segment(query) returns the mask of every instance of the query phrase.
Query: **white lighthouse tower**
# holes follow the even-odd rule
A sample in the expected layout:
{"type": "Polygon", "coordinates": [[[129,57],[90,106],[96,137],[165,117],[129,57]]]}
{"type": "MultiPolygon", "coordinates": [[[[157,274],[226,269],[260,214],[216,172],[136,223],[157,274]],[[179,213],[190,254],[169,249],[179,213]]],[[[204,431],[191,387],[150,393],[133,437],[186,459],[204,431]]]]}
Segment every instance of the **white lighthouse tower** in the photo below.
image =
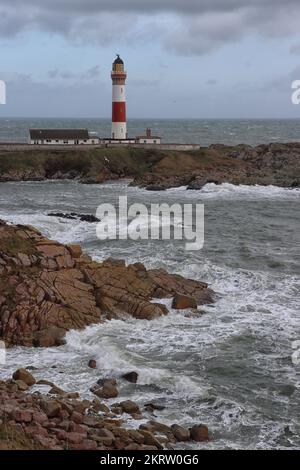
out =
{"type": "Polygon", "coordinates": [[[112,77],[112,135],[112,139],[122,140],[127,138],[126,113],[126,100],[125,85],[127,74],[124,70],[124,63],[118,54],[112,66],[111,79],[112,77]]]}

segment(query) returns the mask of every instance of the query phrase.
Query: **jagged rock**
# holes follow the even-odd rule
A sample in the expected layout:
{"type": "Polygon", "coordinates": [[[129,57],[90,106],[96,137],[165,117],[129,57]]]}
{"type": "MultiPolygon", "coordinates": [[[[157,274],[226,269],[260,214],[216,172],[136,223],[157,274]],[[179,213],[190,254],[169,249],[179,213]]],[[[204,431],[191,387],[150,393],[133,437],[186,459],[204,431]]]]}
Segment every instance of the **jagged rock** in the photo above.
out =
{"type": "Polygon", "coordinates": [[[13,379],[16,381],[21,381],[27,385],[27,386],[31,386],[35,384],[36,382],[35,378],[32,375],[28,370],[21,368],[20,367],[13,375],[13,379]]]}
{"type": "Polygon", "coordinates": [[[69,329],[81,329],[89,325],[101,322],[108,318],[123,317],[127,314],[139,319],[151,320],[168,313],[166,305],[152,301],[158,298],[172,298],[179,292],[184,296],[191,297],[199,305],[213,302],[213,293],[205,283],[184,278],[175,274],[170,274],[162,269],[147,270],[139,263],[127,266],[124,260],[109,259],[101,263],[93,262],[89,256],[81,253],[80,247],[65,246],[42,236],[40,232],[29,226],[16,226],[0,221],[0,289],[3,285],[0,298],[0,337],[8,346],[15,345],[46,347],[64,345],[64,336],[69,329]]]}
{"type": "Polygon", "coordinates": [[[49,213],[48,216],[52,217],[56,217],[74,220],[78,220],[91,223],[100,222],[100,219],[99,219],[93,215],[89,214],[80,214],[72,212],[73,213],[67,213],[59,212],[57,213],[49,213]]]}

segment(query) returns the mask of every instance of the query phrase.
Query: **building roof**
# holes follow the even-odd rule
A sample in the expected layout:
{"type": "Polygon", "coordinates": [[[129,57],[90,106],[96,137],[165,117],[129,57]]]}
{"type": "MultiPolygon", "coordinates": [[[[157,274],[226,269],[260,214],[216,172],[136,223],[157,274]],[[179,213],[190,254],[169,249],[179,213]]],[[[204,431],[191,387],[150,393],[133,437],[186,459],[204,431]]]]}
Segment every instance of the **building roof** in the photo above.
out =
{"type": "Polygon", "coordinates": [[[90,137],[87,129],[30,129],[30,138],[33,140],[45,140],[49,139],[54,140],[86,140],[90,138],[97,138],[95,137],[90,137]]]}
{"type": "Polygon", "coordinates": [[[120,57],[118,53],[117,56],[117,57],[114,62],[115,65],[119,64],[124,65],[124,63],[122,59],[120,57]]]}
{"type": "Polygon", "coordinates": [[[150,139],[161,139],[161,137],[159,136],[155,136],[151,134],[149,137],[149,135],[137,136],[136,135],[136,139],[145,139],[143,140],[150,139]]]}

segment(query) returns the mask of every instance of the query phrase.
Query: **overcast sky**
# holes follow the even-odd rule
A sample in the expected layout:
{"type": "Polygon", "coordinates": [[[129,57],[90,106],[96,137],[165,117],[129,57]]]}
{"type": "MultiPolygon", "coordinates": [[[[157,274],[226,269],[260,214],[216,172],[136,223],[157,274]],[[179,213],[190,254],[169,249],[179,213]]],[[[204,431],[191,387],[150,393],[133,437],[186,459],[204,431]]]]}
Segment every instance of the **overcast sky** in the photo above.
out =
{"type": "Polygon", "coordinates": [[[291,82],[300,79],[300,0],[294,0],[108,0],[0,0],[0,79],[7,82],[7,105],[0,107],[0,116],[57,117],[109,117],[111,112],[111,89],[110,70],[116,52],[123,57],[128,74],[127,87],[128,116],[132,118],[245,118],[266,117],[275,118],[300,117],[300,107],[291,103],[291,82]]]}

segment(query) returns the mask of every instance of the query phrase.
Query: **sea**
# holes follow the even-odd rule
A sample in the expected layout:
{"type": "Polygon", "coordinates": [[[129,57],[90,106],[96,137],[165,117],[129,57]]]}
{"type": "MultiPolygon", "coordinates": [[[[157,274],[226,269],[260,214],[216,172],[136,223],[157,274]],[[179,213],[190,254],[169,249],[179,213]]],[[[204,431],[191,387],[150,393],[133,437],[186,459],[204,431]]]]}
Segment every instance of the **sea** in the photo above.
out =
{"type": "MultiPolygon", "coordinates": [[[[300,119],[289,119],[281,120],[269,119],[233,120],[227,119],[217,120],[211,119],[207,120],[179,119],[129,119],[127,123],[128,131],[130,137],[144,134],[147,127],[151,128],[155,134],[160,134],[163,143],[193,143],[205,146],[217,143],[229,145],[236,145],[242,143],[253,145],[264,144],[272,142],[285,142],[300,141],[300,119]]],[[[85,128],[101,137],[109,137],[111,133],[111,119],[69,119],[53,118],[49,119],[41,118],[0,118],[0,142],[13,142],[24,143],[28,141],[30,128],[85,128]]]]}
{"type": "MultiPolygon", "coordinates": [[[[156,419],[167,424],[178,423],[188,427],[196,423],[207,424],[213,438],[208,444],[177,444],[175,448],[220,449],[300,449],[300,229],[300,190],[274,187],[220,185],[208,184],[200,190],[192,191],[184,187],[155,192],[133,187],[126,180],[94,185],[83,185],[75,181],[20,182],[0,183],[0,218],[13,223],[30,224],[41,230],[44,235],[64,243],[77,243],[98,262],[108,257],[124,258],[127,263],[142,262],[149,268],[161,267],[189,278],[205,281],[216,293],[216,303],[199,307],[197,312],[172,310],[170,300],[162,300],[170,309],[169,315],[150,321],[125,317],[68,333],[66,344],[58,348],[40,349],[15,347],[6,351],[6,364],[0,365],[0,378],[8,378],[19,367],[34,366],[36,379],[48,379],[67,391],[80,391],[82,397],[93,398],[89,388],[101,377],[119,377],[126,372],[137,371],[140,379],[136,385],[119,380],[120,396],[115,400],[132,399],[142,406],[149,402],[160,403],[165,409],[155,412],[156,419]],[[99,241],[96,235],[96,224],[48,216],[50,212],[75,212],[95,214],[99,203],[117,204],[119,196],[128,196],[128,203],[205,204],[205,237],[203,249],[196,251],[186,251],[184,241],[176,240],[123,240],[99,241]],[[95,371],[87,367],[90,358],[96,359],[98,366],[95,371]]],[[[231,142],[246,141],[253,144],[274,139],[289,140],[300,131],[300,123],[294,120],[291,126],[277,122],[263,124],[251,121],[218,123],[224,134],[217,135],[212,122],[186,122],[165,123],[165,128],[157,121],[151,127],[161,130],[167,140],[181,139],[208,143],[225,141],[232,130],[231,142]],[[241,133],[237,130],[238,126],[246,130],[241,133]]],[[[19,120],[19,126],[5,136],[14,140],[26,135],[25,122],[19,120]]],[[[128,419],[127,426],[138,427],[142,422],[128,419]]],[[[84,124],[98,132],[96,121],[84,124]]],[[[48,391],[46,386],[35,386],[33,390],[48,391]]]]}

